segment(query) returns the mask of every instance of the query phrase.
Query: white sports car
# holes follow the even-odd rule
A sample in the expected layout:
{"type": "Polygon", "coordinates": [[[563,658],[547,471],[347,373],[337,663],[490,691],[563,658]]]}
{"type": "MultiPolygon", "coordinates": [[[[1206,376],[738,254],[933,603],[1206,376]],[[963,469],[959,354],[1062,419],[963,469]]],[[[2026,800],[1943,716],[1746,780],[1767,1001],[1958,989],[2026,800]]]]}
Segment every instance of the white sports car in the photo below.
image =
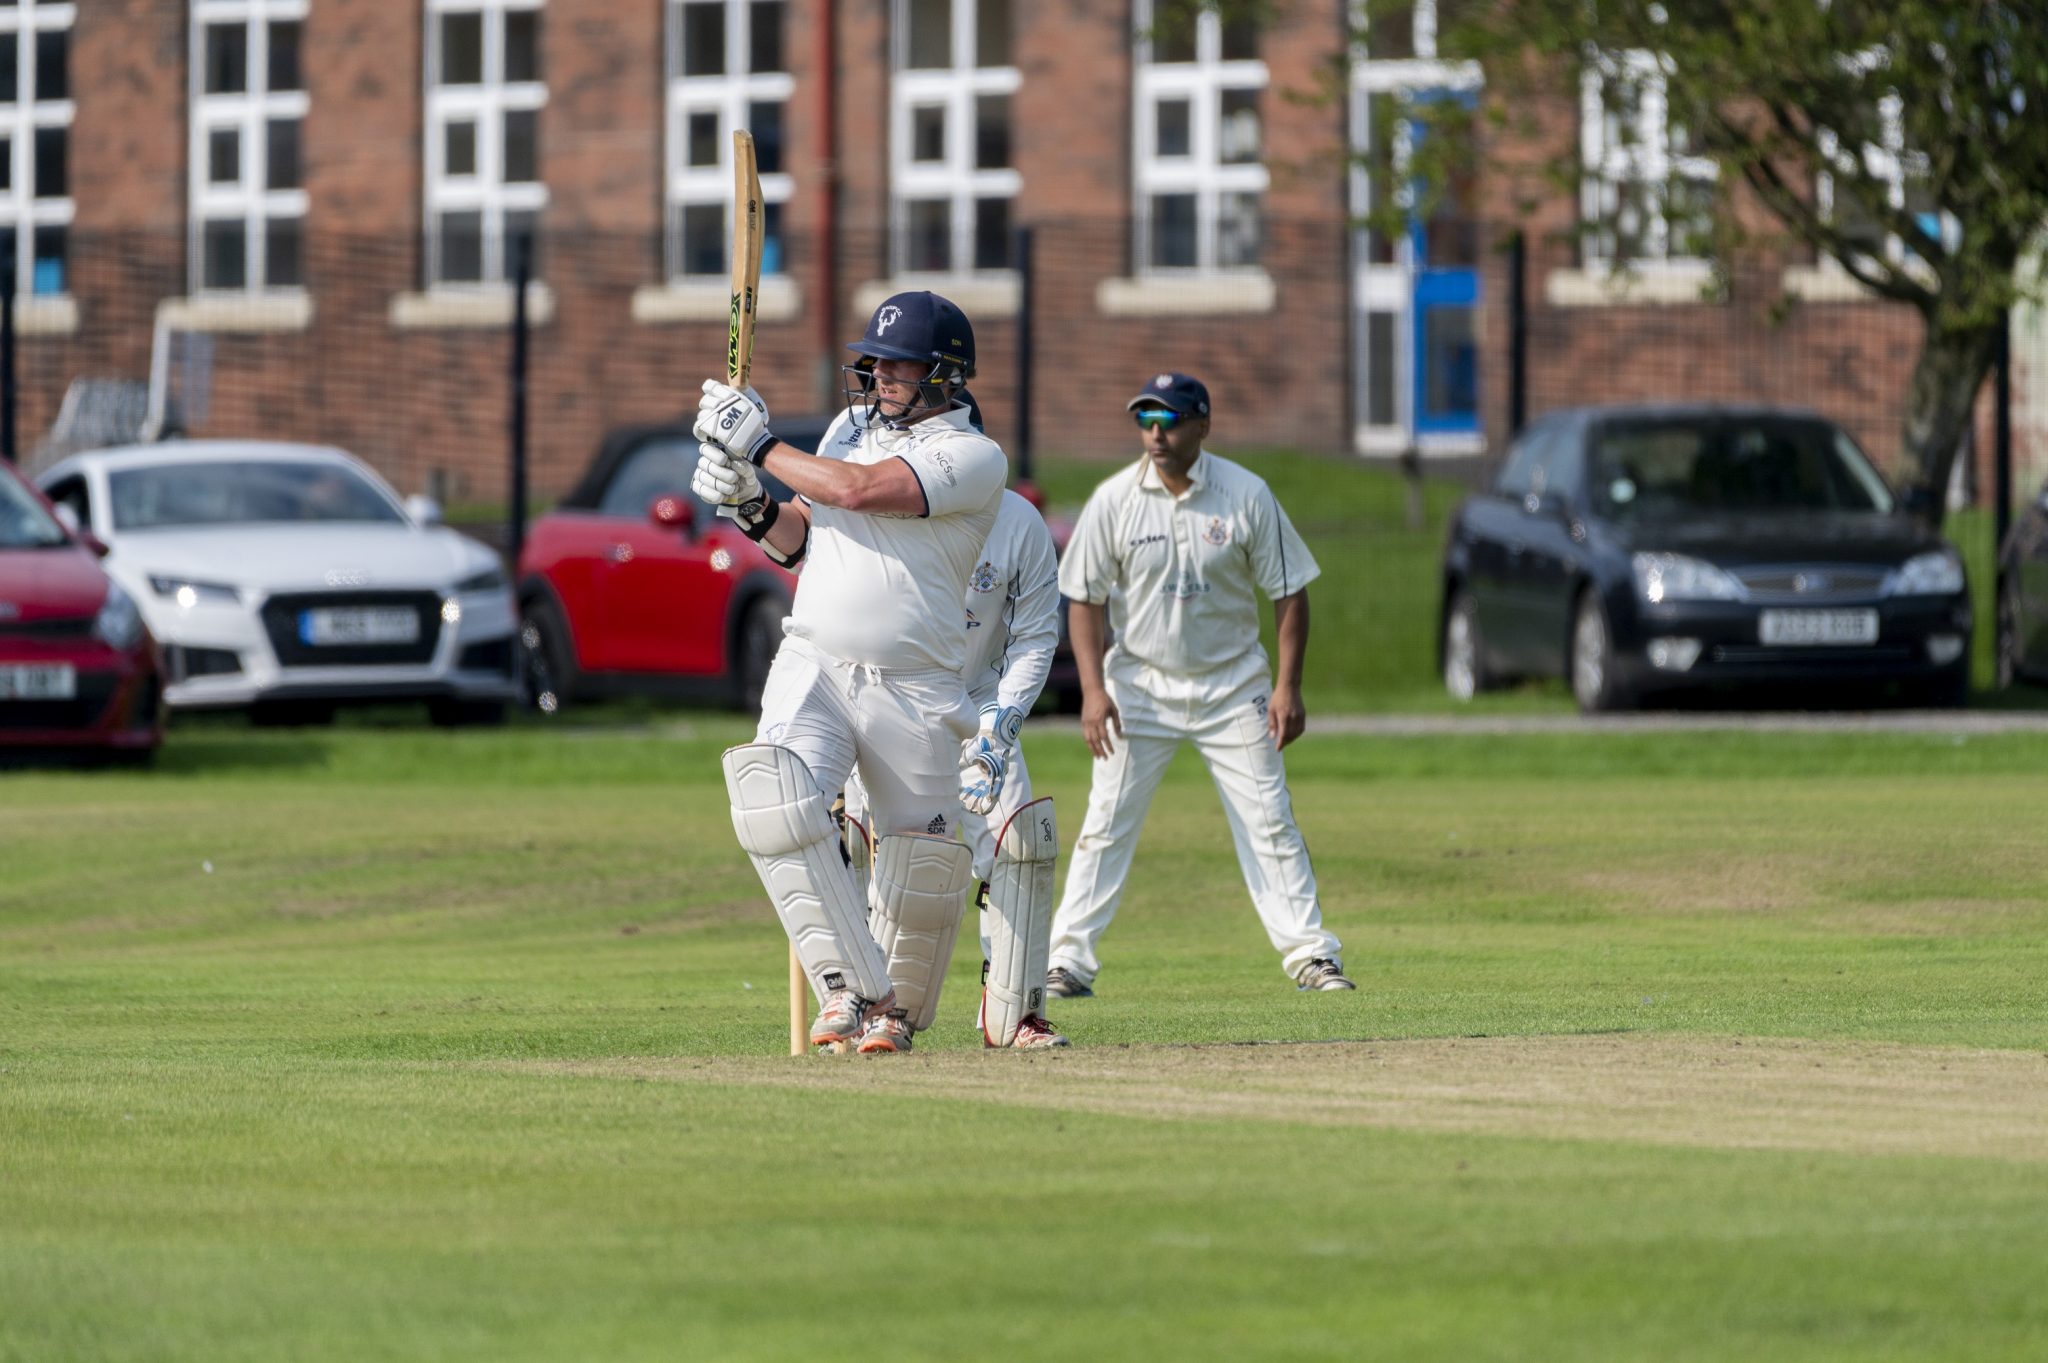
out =
{"type": "Polygon", "coordinates": [[[517,614],[507,575],[491,549],[439,524],[439,508],[426,497],[404,501],[368,466],[338,449],[272,442],[177,441],[86,452],[43,470],[35,481],[55,505],[107,545],[105,568],[134,598],[166,657],[166,703],[175,708],[253,707],[257,716],[321,720],[343,701],[425,700],[436,723],[491,722],[517,693],[512,666],[517,614]]]}

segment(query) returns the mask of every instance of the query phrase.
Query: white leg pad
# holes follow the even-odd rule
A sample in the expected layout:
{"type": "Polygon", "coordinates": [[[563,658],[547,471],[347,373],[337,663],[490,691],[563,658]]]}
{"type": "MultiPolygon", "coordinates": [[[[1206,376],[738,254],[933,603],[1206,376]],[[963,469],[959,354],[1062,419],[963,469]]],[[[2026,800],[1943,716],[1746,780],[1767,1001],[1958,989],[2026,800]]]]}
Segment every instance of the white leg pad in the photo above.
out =
{"type": "Polygon", "coordinates": [[[935,1019],[941,987],[959,929],[971,876],[971,850],[959,842],[920,833],[882,836],[876,848],[874,867],[874,934],[887,958],[889,976],[896,993],[896,1010],[916,1030],[928,1029],[935,1019]]]}
{"type": "Polygon", "coordinates": [[[885,957],[867,929],[865,906],[841,853],[829,808],[802,760],[790,750],[773,744],[749,744],[726,750],[723,763],[735,832],[742,848],[749,854],[818,998],[844,988],[872,1001],[884,998],[890,987],[885,957]]]}
{"type": "Polygon", "coordinates": [[[984,1039],[993,1046],[1008,1047],[1026,1015],[1044,1015],[1058,839],[1052,799],[1043,797],[1018,809],[999,831],[989,885],[989,965],[982,998],[984,1039]]]}

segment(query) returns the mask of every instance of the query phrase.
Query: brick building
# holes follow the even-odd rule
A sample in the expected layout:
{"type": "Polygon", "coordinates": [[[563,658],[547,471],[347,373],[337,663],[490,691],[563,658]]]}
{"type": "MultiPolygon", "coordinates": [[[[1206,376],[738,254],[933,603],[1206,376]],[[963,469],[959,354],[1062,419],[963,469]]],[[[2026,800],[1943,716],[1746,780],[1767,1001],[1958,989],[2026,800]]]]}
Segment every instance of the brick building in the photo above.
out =
{"type": "MultiPolygon", "coordinates": [[[[1511,175],[1488,176],[1391,240],[1353,227],[1377,186],[1397,185],[1416,101],[1485,98],[1475,72],[1435,59],[1433,1],[1348,53],[1344,0],[1293,0],[1264,31],[1205,15],[1186,28],[1157,30],[1147,0],[16,0],[0,7],[0,239],[15,267],[24,448],[50,428],[74,379],[159,376],[189,431],[329,440],[362,452],[406,489],[487,501],[502,496],[514,245],[529,230],[536,242],[530,401],[536,492],[565,489],[607,425],[679,412],[723,356],[730,129],[749,125],[760,144],[771,231],[755,380],[775,411],[816,411],[839,402],[836,364],[875,302],[898,287],[932,287],[960,301],[976,324],[983,371],[975,385],[998,436],[1016,430],[1017,227],[1033,228],[1034,445],[1105,457],[1130,447],[1121,398],[1161,367],[1203,373],[1219,398],[1218,444],[1425,455],[1497,448],[1508,426],[1506,232],[1522,220],[1511,175]]],[[[1526,277],[1528,410],[1616,397],[1717,396],[1805,401],[1842,418],[1884,460],[1894,438],[1918,322],[1801,253],[1761,254],[1717,275],[1662,221],[1632,223],[1640,264],[1617,274],[1599,238],[1565,241],[1627,176],[1709,179],[1654,123],[1653,99],[1619,109],[1595,91],[1539,113],[1552,137],[1579,140],[1589,172],[1582,194],[1536,205],[1526,277]],[[1620,156],[1600,140],[1614,118],[1640,119],[1654,158],[1620,156]]]]}

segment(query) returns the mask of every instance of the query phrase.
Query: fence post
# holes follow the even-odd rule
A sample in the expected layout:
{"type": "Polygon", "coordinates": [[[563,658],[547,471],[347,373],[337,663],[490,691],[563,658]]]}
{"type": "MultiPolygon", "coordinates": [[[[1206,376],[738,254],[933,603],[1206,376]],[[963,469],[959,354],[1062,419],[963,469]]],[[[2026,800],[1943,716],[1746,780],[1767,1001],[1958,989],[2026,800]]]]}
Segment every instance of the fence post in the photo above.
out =
{"type": "Polygon", "coordinates": [[[1526,266],[1526,239],[1523,230],[1517,229],[1510,235],[1508,259],[1508,380],[1507,389],[1509,438],[1518,435],[1526,423],[1527,395],[1527,311],[1525,286],[1526,266]]]}
{"type": "Polygon", "coordinates": [[[513,240],[513,313],[509,377],[509,443],[510,457],[507,538],[509,567],[516,575],[523,548],[527,514],[527,386],[529,333],[528,290],[532,267],[531,232],[520,232],[513,240]]]}
{"type": "Polygon", "coordinates": [[[2010,526],[2012,495],[2011,367],[2011,317],[2009,310],[2001,315],[1993,374],[1993,438],[1994,524],[1993,563],[1997,563],[2010,526]]]}
{"type": "Polygon", "coordinates": [[[1027,225],[1016,229],[1015,240],[1020,295],[1015,331],[1016,345],[1015,448],[1013,452],[1018,482],[1030,482],[1033,472],[1032,439],[1034,271],[1034,229],[1027,225]]]}
{"type": "Polygon", "coordinates": [[[17,374],[15,296],[16,266],[11,254],[0,262],[0,270],[4,270],[4,278],[0,278],[0,459],[11,465],[18,465],[17,426],[17,374]]]}

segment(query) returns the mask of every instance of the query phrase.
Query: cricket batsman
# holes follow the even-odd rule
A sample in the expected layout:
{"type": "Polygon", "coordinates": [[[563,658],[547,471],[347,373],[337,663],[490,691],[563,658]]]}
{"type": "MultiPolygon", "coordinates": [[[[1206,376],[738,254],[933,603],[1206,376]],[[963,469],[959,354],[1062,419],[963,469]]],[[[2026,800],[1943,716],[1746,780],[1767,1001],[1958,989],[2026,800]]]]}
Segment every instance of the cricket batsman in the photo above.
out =
{"type": "MultiPolygon", "coordinates": [[[[957,305],[926,291],[894,295],[875,311],[845,371],[849,406],[862,409],[857,431],[809,456],[775,440],[757,397],[715,380],[705,382],[695,432],[701,443],[693,487],[785,566],[804,565],[782,643],[766,680],[756,742],[728,750],[723,761],[736,836],[754,864],[821,1006],[810,1031],[813,1045],[875,1053],[908,1050],[916,1027],[928,1026],[972,874],[970,850],[953,836],[961,808],[992,811],[1006,777],[1008,743],[996,730],[980,731],[962,679],[967,636],[959,602],[996,517],[1008,465],[999,445],[971,427],[960,394],[975,365],[972,329],[957,305]],[[828,805],[858,762],[865,778],[877,840],[873,874],[876,933],[844,859],[828,805]],[[797,495],[785,504],[764,494],[756,470],[765,467],[797,495]]],[[[1020,880],[1049,879],[1057,846],[1048,802],[1006,827],[997,861],[1016,864],[1020,880]]]]}
{"type": "Polygon", "coordinates": [[[1060,590],[1070,601],[1069,627],[1083,692],[1082,730],[1095,758],[1089,802],[1054,923],[1048,990],[1055,997],[1089,997],[1100,966],[1096,945],[1114,915],[1146,811],[1169,762],[1183,741],[1193,741],[1218,786],[1250,896],[1286,972],[1305,992],[1353,989],[1342,971],[1339,940],[1323,927],[1314,872],[1292,811],[1281,750],[1304,730],[1300,677],[1308,633],[1307,585],[1320,571],[1268,486],[1250,471],[1201,448],[1210,428],[1209,391],[1194,377],[1168,372],[1153,378],[1129,404],[1143,441],[1143,457],[1096,488],[1085,507],[1060,566],[1060,590]],[[1274,601],[1280,666],[1274,678],[1259,640],[1259,595],[1274,601]],[[1105,622],[1115,638],[1105,652],[1105,622]]]}

